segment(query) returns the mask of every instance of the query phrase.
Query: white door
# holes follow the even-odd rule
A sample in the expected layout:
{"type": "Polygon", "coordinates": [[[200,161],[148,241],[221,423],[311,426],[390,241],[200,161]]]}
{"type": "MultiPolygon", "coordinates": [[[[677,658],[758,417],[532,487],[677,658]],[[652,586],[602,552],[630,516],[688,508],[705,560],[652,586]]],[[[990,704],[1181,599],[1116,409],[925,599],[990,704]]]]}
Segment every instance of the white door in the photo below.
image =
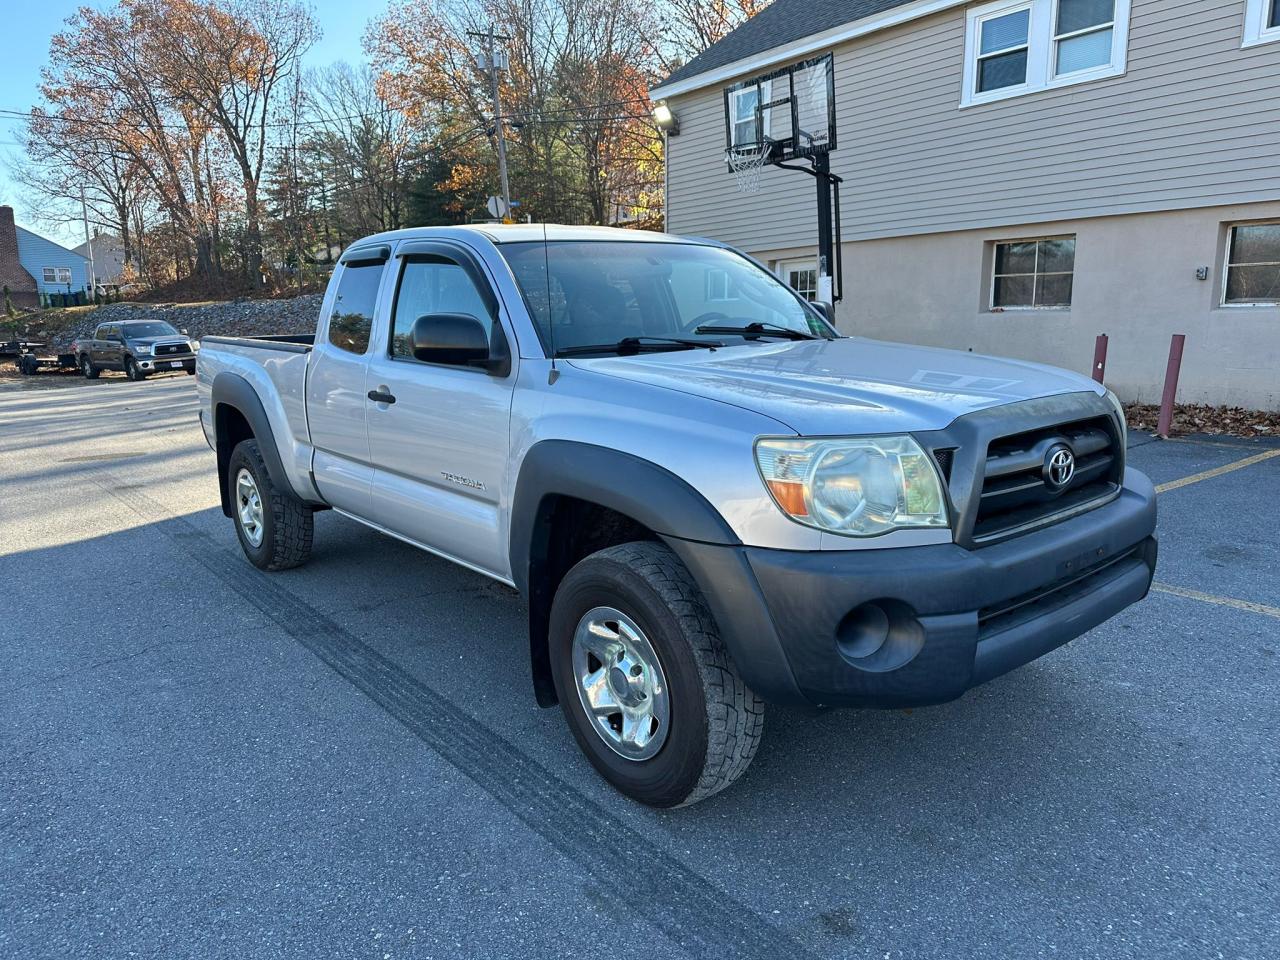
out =
{"type": "Polygon", "coordinates": [[[778,276],[798,293],[807,300],[813,302],[819,299],[818,273],[816,260],[808,259],[779,261],[776,268],[778,276]]]}
{"type": "Polygon", "coordinates": [[[500,504],[509,457],[510,415],[515,379],[514,367],[505,377],[468,364],[425,363],[413,358],[412,333],[416,320],[441,314],[464,314],[476,318],[490,332],[490,342],[515,342],[503,329],[500,307],[482,265],[463,248],[448,243],[420,241],[403,245],[396,259],[399,272],[388,337],[372,349],[364,389],[395,400],[371,404],[368,416],[371,458],[376,467],[372,488],[372,521],[443,555],[509,580],[508,534],[500,504]]]}

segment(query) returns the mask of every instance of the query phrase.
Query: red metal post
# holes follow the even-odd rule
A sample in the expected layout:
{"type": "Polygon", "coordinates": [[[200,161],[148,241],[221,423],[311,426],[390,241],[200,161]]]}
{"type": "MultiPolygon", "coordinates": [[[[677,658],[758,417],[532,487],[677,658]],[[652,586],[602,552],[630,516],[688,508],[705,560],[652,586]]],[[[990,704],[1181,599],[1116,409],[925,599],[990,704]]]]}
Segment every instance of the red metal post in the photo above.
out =
{"type": "Polygon", "coordinates": [[[1166,374],[1164,389],[1158,423],[1157,435],[1167,440],[1171,429],[1173,410],[1186,335],[1176,334],[1172,336],[1166,374]]]}
{"type": "Polygon", "coordinates": [[[1109,340],[1105,332],[1096,338],[1092,372],[1093,379],[1099,383],[1104,383],[1106,358],[1109,340]]]}

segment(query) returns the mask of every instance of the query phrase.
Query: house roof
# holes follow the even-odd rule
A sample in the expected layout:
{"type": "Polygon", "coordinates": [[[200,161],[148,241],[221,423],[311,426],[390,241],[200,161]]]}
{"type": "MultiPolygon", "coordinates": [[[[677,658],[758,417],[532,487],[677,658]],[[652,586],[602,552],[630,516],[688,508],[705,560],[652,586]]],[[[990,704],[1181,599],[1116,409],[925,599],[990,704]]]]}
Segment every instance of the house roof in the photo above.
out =
{"type": "Polygon", "coordinates": [[[769,51],[790,52],[781,48],[803,46],[804,39],[833,31],[838,34],[830,40],[840,42],[838,27],[872,20],[867,26],[874,29],[923,16],[964,0],[814,0],[776,0],[772,4],[672,73],[653,89],[657,96],[673,94],[714,82],[720,77],[702,75],[723,73],[722,68],[758,57],[763,60],[762,67],[773,61],[765,55],[769,51]],[[883,25],[877,25],[873,19],[895,11],[901,15],[884,18],[883,25]]]}

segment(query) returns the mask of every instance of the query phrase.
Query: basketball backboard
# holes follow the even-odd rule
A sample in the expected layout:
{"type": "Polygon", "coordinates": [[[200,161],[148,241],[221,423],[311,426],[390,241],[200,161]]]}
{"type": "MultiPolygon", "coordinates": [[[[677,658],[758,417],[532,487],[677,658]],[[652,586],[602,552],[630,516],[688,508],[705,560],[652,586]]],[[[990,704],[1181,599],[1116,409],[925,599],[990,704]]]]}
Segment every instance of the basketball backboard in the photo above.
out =
{"type": "Polygon", "coordinates": [[[726,160],[736,170],[736,161],[747,159],[765,163],[775,163],[827,153],[836,148],[833,57],[828,54],[738,82],[725,90],[726,160]]]}

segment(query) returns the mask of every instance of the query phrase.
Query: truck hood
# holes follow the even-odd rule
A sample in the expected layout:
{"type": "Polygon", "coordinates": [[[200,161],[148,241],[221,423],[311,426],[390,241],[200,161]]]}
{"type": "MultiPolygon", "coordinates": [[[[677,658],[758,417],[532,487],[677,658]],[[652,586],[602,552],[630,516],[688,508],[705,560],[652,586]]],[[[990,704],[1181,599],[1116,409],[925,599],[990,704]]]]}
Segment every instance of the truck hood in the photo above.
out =
{"type": "Polygon", "coordinates": [[[744,344],[724,348],[573,361],[574,365],[605,375],[645,383],[741,407],[767,415],[802,435],[870,434],[941,429],[960,416],[989,407],[1036,398],[1085,391],[1101,394],[1104,389],[1087,377],[1040,364],[963,352],[850,337],[831,340],[744,344]]]}

